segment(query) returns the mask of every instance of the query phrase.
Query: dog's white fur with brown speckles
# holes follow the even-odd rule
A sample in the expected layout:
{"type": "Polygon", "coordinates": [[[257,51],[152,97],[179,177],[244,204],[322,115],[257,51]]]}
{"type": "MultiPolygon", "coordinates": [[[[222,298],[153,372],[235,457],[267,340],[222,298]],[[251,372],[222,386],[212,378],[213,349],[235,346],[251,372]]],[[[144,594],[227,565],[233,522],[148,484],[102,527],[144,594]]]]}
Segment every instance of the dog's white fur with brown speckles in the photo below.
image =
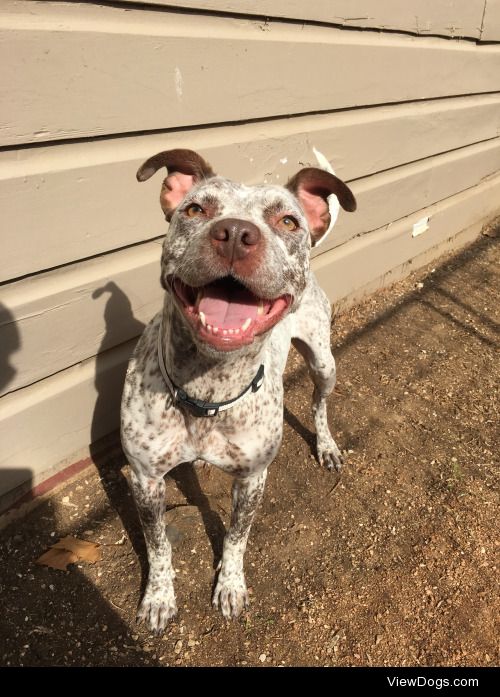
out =
{"type": "Polygon", "coordinates": [[[163,166],[168,170],[159,199],[170,224],[163,247],[160,279],[166,291],[163,308],[146,328],[137,345],[128,368],[122,401],[121,432],[123,446],[131,467],[132,489],[144,530],[149,562],[148,584],[138,611],[138,620],[146,620],[153,631],[161,632],[176,612],[171,551],[164,524],[165,492],[164,476],[180,463],[202,459],[234,476],[231,521],[225,538],[213,600],[226,618],[237,617],[249,601],[242,563],[252,520],[263,493],[267,470],[281,445],[283,418],[283,374],[291,341],[305,359],[314,383],[313,406],[319,461],[329,469],[340,469],[341,455],[328,427],[326,399],[335,385],[335,363],[330,350],[330,305],[309,268],[310,249],[330,225],[327,197],[334,193],[345,210],[355,210],[355,199],[348,187],[334,175],[316,168],[303,169],[285,186],[247,186],[216,176],[201,156],[191,150],[170,150],[151,157],[137,172],[142,182],[163,166]],[[159,331],[166,370],[172,382],[191,397],[213,403],[233,399],[250,384],[262,364],[266,373],[260,390],[249,393],[233,407],[214,416],[198,416],[174,399],[160,371],[157,350],[159,331]]]}

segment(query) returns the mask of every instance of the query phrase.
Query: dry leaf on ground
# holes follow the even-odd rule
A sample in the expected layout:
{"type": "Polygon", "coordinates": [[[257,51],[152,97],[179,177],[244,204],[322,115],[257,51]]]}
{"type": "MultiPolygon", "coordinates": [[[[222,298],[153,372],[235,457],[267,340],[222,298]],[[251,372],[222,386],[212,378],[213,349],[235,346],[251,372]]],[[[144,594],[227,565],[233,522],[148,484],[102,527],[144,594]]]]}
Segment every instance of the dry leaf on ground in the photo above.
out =
{"type": "Polygon", "coordinates": [[[71,536],[67,536],[59,541],[37,559],[36,563],[42,565],[61,570],[67,570],[67,566],[78,561],[87,561],[93,563],[101,559],[101,553],[96,543],[80,540],[71,536]]]}
{"type": "Polygon", "coordinates": [[[98,544],[78,539],[71,536],[68,536],[63,538],[51,547],[58,549],[64,549],[76,554],[79,560],[88,561],[92,563],[101,560],[101,554],[98,544]]]}
{"type": "Polygon", "coordinates": [[[79,561],[77,555],[70,551],[63,549],[59,549],[51,548],[37,559],[35,563],[53,568],[66,571],[69,564],[79,561]]]}

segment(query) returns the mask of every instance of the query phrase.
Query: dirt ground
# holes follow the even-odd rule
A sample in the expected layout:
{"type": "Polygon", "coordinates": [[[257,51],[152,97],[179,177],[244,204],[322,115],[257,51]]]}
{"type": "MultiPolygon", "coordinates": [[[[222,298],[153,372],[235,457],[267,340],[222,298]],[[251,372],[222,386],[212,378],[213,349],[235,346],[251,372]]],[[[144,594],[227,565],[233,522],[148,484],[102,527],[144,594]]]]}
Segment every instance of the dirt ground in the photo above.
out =
{"type": "Polygon", "coordinates": [[[497,239],[483,237],[464,251],[430,266],[336,317],[331,336],[338,367],[338,386],[329,403],[332,432],[349,459],[340,479],[320,468],[312,454],[314,435],[309,403],[312,390],[299,355],[292,350],[287,368],[284,440],[280,453],[271,467],[263,503],[253,527],[246,557],[246,575],[251,594],[251,607],[239,620],[228,623],[209,604],[215,569],[230,508],[230,480],[218,471],[181,466],[167,482],[167,524],[173,546],[179,614],[161,639],[133,619],[146,575],[145,549],[133,503],[120,467],[125,464],[118,448],[62,488],[22,519],[0,533],[0,607],[0,663],[13,666],[62,665],[298,666],[475,666],[498,665],[498,498],[495,475],[498,453],[498,361],[495,357],[500,301],[497,239]],[[101,544],[102,560],[73,565],[65,573],[33,563],[55,541],[68,534],[101,544]]]}

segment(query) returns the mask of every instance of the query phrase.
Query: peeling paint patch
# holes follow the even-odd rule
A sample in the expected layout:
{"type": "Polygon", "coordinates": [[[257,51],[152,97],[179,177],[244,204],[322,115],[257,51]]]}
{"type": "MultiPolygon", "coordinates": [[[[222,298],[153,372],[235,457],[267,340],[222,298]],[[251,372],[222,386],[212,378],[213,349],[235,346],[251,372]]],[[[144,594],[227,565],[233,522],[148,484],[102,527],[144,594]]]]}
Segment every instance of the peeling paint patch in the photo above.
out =
{"type": "MultiPolygon", "coordinates": [[[[328,236],[336,223],[340,209],[340,205],[336,196],[333,194],[328,197],[328,201],[331,219],[329,227],[322,237],[316,241],[315,247],[319,246],[328,236]]],[[[329,161],[323,153],[322,153],[313,146],[313,151],[320,167],[321,168],[335,175],[335,172],[329,161]]]]}
{"type": "Polygon", "coordinates": [[[176,66],[174,73],[174,79],[175,89],[178,99],[181,100],[183,95],[183,79],[182,74],[180,68],[176,66]]]}
{"type": "Polygon", "coordinates": [[[320,167],[321,168],[333,174],[335,173],[329,161],[323,153],[322,153],[313,146],[313,151],[316,158],[320,167]]]}
{"type": "Polygon", "coordinates": [[[426,216],[417,221],[413,226],[412,231],[412,238],[420,235],[429,229],[429,220],[430,220],[429,216],[426,216]]]}

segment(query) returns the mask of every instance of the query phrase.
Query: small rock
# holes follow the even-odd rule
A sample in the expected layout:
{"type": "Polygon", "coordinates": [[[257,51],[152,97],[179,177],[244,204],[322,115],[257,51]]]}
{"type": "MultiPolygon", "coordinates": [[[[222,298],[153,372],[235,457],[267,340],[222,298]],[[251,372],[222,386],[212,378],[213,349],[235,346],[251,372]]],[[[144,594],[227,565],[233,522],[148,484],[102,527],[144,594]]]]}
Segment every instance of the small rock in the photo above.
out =
{"type": "Polygon", "coordinates": [[[266,661],[266,655],[265,653],[261,653],[259,657],[259,661],[263,663],[266,661]]]}
{"type": "Polygon", "coordinates": [[[182,650],[183,642],[182,640],[178,640],[175,645],[174,649],[174,653],[179,655],[182,650]]]}

